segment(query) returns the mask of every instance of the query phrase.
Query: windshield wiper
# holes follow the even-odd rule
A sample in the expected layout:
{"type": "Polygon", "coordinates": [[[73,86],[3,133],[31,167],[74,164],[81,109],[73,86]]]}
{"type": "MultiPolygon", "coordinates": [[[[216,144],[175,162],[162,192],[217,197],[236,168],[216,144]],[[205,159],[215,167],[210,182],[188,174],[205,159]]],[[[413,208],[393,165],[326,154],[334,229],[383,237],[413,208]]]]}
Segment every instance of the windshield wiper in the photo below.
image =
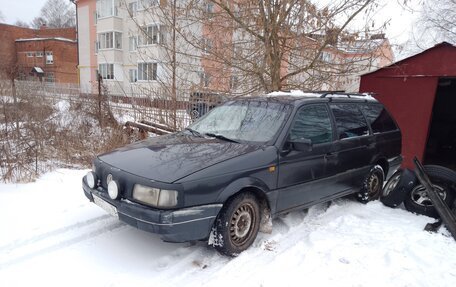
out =
{"type": "Polygon", "coordinates": [[[238,141],[228,138],[225,136],[220,134],[210,133],[205,133],[206,136],[212,137],[223,140],[236,143],[240,143],[238,141]]]}
{"type": "Polygon", "coordinates": [[[185,127],[185,130],[189,131],[193,134],[192,135],[199,137],[204,137],[201,133],[193,129],[187,127],[186,129],[185,127]]]}

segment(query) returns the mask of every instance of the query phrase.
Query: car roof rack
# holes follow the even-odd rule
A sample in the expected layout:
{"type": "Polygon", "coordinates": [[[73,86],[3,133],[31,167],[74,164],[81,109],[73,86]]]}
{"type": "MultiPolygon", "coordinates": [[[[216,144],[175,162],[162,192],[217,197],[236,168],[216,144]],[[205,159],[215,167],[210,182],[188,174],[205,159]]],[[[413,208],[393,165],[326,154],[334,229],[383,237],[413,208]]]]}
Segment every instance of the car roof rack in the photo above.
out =
{"type": "Polygon", "coordinates": [[[356,93],[349,93],[336,91],[332,92],[327,91],[329,92],[325,92],[319,97],[322,98],[326,98],[326,96],[331,95],[344,96],[348,96],[346,97],[351,98],[351,96],[364,97],[371,96],[370,94],[356,93]]]}

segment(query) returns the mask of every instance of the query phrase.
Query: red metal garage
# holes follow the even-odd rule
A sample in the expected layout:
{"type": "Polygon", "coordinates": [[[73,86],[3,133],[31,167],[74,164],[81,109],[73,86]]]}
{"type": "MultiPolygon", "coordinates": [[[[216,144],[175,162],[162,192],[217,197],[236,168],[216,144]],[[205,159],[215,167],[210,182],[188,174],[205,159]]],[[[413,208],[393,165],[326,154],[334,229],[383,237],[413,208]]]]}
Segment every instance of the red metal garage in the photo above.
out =
{"type": "Polygon", "coordinates": [[[415,155],[427,164],[439,164],[456,169],[456,47],[448,43],[444,42],[429,49],[391,65],[361,76],[360,92],[369,92],[376,93],[375,97],[385,105],[393,115],[401,128],[403,137],[402,152],[404,159],[404,166],[413,167],[412,160],[415,155]]]}

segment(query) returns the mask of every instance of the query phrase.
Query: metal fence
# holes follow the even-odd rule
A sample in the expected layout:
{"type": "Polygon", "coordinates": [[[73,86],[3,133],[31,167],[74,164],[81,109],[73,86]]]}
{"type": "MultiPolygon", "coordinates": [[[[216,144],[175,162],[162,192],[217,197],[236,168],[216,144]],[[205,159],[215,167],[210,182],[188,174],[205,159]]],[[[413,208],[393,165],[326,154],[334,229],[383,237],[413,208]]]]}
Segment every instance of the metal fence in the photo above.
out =
{"type": "MultiPolygon", "coordinates": [[[[35,81],[15,81],[15,87],[17,95],[26,95],[31,99],[35,94],[37,98],[44,97],[54,103],[63,100],[74,102],[78,102],[91,100],[96,101],[102,100],[107,102],[115,115],[124,122],[128,120],[137,121],[145,120],[165,125],[170,127],[174,127],[178,130],[182,129],[217,105],[227,99],[226,95],[221,95],[216,93],[200,92],[193,92],[181,97],[179,101],[164,93],[159,94],[155,91],[152,95],[148,95],[147,91],[141,93],[129,95],[121,94],[100,94],[82,93],[78,85],[72,84],[43,83],[35,81]]],[[[0,96],[9,97],[12,95],[12,83],[9,81],[0,81],[0,96]]]]}

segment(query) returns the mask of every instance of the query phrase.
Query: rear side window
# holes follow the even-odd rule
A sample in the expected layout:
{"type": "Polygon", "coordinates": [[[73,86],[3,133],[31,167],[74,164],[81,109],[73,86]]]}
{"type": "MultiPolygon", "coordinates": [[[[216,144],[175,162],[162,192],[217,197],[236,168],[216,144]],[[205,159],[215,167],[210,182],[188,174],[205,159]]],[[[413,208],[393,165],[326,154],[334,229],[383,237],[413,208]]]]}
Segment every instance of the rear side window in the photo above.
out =
{"type": "Polygon", "coordinates": [[[361,105],[361,109],[362,109],[371,126],[373,133],[377,133],[391,131],[398,129],[394,121],[385,108],[382,105],[374,104],[372,105],[361,105]]]}
{"type": "Polygon", "coordinates": [[[308,139],[312,140],[312,143],[315,144],[324,143],[332,141],[332,129],[331,122],[328,111],[325,105],[308,105],[310,106],[305,106],[298,111],[295,117],[295,120],[291,129],[290,134],[290,140],[292,141],[302,139],[308,139]]]}
{"type": "Polygon", "coordinates": [[[357,105],[351,104],[331,104],[330,106],[335,118],[337,129],[339,139],[343,139],[366,135],[368,135],[369,131],[367,123],[362,113],[358,108],[357,105]]]}

